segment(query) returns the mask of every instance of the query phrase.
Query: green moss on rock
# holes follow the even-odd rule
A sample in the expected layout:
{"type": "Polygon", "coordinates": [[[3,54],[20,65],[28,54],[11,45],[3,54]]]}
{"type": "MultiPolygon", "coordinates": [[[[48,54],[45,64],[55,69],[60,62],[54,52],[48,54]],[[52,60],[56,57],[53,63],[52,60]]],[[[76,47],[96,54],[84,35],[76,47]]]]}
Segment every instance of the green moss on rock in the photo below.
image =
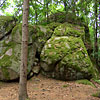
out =
{"type": "Polygon", "coordinates": [[[3,77],[8,80],[10,79],[8,69],[6,67],[2,67],[1,70],[3,74],[3,77]]]}
{"type": "Polygon", "coordinates": [[[7,55],[2,55],[2,58],[0,60],[1,63],[0,64],[1,67],[9,67],[11,64],[11,56],[7,55]]]}
{"type": "Polygon", "coordinates": [[[69,44],[67,42],[68,37],[60,37],[62,38],[58,37],[52,37],[51,39],[47,41],[46,45],[45,45],[41,54],[41,60],[46,60],[50,59],[52,61],[46,63],[50,64],[48,63],[52,62],[51,63],[61,59],[61,58],[69,52],[70,48],[69,44]]]}
{"type": "Polygon", "coordinates": [[[61,23],[53,22],[51,23],[46,25],[47,28],[49,28],[54,31],[54,29],[60,25],[61,25],[61,23]]]}
{"type": "MultiPolygon", "coordinates": [[[[17,43],[21,43],[22,37],[22,24],[20,24],[22,23],[18,24],[13,28],[12,32],[11,36],[12,34],[11,38],[12,36],[12,41],[16,42],[17,43]]],[[[34,29],[32,25],[29,25],[29,34],[28,38],[29,37],[28,41],[30,42],[28,43],[32,43],[32,36],[34,33],[34,29]]]]}
{"type": "Polygon", "coordinates": [[[91,95],[94,97],[100,98],[100,90],[95,93],[91,95]]]}
{"type": "Polygon", "coordinates": [[[85,32],[84,31],[84,27],[80,27],[80,26],[67,23],[66,23],[59,25],[54,31],[54,35],[57,36],[71,36],[84,38],[85,32]]]}
{"type": "Polygon", "coordinates": [[[94,68],[90,59],[87,52],[83,42],[81,39],[81,38],[74,37],[72,36],[67,36],[69,37],[65,36],[57,37],[53,36],[52,38],[47,41],[42,51],[41,56],[41,66],[43,69],[43,74],[45,74],[47,76],[52,77],[57,79],[66,80],[74,80],[87,78],[88,79],[95,77],[97,77],[97,74],[95,68],[94,68]]]}
{"type": "Polygon", "coordinates": [[[88,80],[84,79],[85,80],[77,80],[76,83],[80,84],[89,85],[93,87],[96,87],[93,83],[88,80]]]}
{"type": "Polygon", "coordinates": [[[6,34],[12,30],[15,25],[15,21],[13,17],[9,16],[0,16],[0,38],[1,38],[6,34]]]}
{"type": "MultiPolygon", "coordinates": [[[[6,80],[15,79],[19,77],[19,69],[21,61],[21,49],[22,33],[22,24],[17,24],[13,29],[11,34],[5,38],[1,41],[0,42],[0,63],[1,61],[0,66],[0,80],[6,80]],[[9,78],[5,77],[8,75],[6,74],[9,74],[9,78]],[[13,76],[12,74],[13,72],[13,76]]],[[[52,31],[49,27],[37,25],[29,25],[29,33],[28,50],[28,75],[32,69],[32,67],[33,67],[35,63],[35,59],[38,59],[39,62],[39,55],[46,41],[51,37],[53,32],[52,31]],[[38,57],[37,55],[38,53],[38,57]]]]}

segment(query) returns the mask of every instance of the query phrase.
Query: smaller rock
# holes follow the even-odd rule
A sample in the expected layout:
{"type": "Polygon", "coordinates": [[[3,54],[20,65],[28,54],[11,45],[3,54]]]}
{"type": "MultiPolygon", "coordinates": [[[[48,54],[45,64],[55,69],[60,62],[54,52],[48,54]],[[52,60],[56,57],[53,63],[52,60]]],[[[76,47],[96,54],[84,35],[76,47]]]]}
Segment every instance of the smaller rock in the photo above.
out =
{"type": "Polygon", "coordinates": [[[31,70],[36,74],[38,74],[39,73],[41,68],[39,67],[41,66],[36,65],[38,66],[33,66],[35,67],[31,70]]]}
{"type": "Polygon", "coordinates": [[[9,56],[13,55],[12,54],[12,49],[9,49],[5,54],[9,56]]]}

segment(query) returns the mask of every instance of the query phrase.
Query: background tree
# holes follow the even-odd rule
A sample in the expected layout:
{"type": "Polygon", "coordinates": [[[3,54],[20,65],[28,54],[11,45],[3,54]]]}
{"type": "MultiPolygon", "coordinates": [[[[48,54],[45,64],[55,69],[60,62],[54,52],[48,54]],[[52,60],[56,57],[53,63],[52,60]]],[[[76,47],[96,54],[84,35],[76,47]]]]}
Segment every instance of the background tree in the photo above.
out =
{"type": "Polygon", "coordinates": [[[97,8],[98,10],[97,5],[97,0],[95,0],[95,49],[96,55],[95,53],[96,61],[97,65],[98,63],[98,36],[97,38],[98,31],[97,33],[98,27],[98,20],[97,19],[98,17],[97,8]]]}

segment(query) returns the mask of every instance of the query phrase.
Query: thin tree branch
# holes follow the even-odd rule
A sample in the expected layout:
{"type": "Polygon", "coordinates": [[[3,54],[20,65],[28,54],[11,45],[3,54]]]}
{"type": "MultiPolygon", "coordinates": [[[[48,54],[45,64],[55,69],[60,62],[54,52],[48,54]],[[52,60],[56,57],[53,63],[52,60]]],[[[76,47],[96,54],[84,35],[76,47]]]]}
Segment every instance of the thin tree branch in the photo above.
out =
{"type": "MultiPolygon", "coordinates": [[[[39,3],[42,5],[45,5],[43,4],[37,0],[35,1],[39,3]]],[[[32,2],[33,0],[30,1],[32,2]]]]}
{"type": "Polygon", "coordinates": [[[1,8],[2,6],[7,0],[3,1],[3,2],[0,6],[1,8]]]}

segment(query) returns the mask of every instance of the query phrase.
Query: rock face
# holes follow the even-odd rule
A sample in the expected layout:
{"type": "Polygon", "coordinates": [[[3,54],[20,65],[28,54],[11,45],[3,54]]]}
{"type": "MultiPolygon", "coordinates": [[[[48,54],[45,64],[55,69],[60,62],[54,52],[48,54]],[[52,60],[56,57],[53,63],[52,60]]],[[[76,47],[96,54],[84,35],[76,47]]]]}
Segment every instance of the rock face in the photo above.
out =
{"type": "Polygon", "coordinates": [[[0,40],[10,33],[11,33],[11,31],[15,25],[15,21],[13,17],[7,16],[0,16],[0,40]]]}
{"type": "Polygon", "coordinates": [[[93,77],[96,77],[96,72],[89,57],[83,42],[82,39],[84,36],[84,31],[81,30],[84,30],[80,27],[77,27],[77,26],[73,28],[71,24],[71,26],[69,25],[62,24],[55,29],[54,33],[51,38],[47,41],[43,49],[42,48],[41,57],[41,66],[43,70],[42,69],[42,74],[47,76],[50,77],[63,80],[74,80],[86,78],[89,79],[93,77]]]}
{"type": "MultiPolygon", "coordinates": [[[[8,34],[10,35],[5,35],[8,31],[6,32],[6,26],[5,28],[2,26],[4,29],[2,30],[5,30],[4,33],[4,37],[0,42],[0,80],[4,80],[5,81],[17,79],[19,76],[19,69],[21,61],[21,47],[22,31],[22,24],[20,24],[16,25],[14,28],[8,24],[12,24],[8,22],[10,21],[7,21],[8,25],[7,28],[8,26],[10,27],[9,29],[13,31],[8,34]]],[[[39,73],[40,67],[38,67],[39,63],[39,57],[40,59],[39,54],[40,54],[43,47],[48,38],[52,35],[52,31],[48,28],[47,28],[40,26],[35,26],[29,25],[29,34],[28,51],[28,75],[29,75],[31,71],[32,71],[37,74],[37,71],[33,71],[32,69],[36,70],[37,68],[39,73]],[[49,35],[46,34],[49,33],[49,35]],[[35,67],[37,66],[38,68],[35,67]]],[[[3,37],[3,32],[1,32],[1,36],[3,37]]]]}
{"type": "MultiPolygon", "coordinates": [[[[40,68],[43,75],[54,78],[64,80],[74,80],[78,79],[87,78],[89,79],[97,76],[95,69],[92,64],[85,47],[83,42],[84,40],[85,33],[84,32],[84,27],[80,27],[79,25],[73,25],[68,23],[60,24],[62,23],[57,23],[53,22],[55,23],[50,23],[50,24],[46,26],[36,25],[29,25],[29,30],[28,53],[28,76],[29,76],[34,73],[38,74],[40,72],[40,68]]],[[[0,19],[0,67],[0,80],[6,81],[11,80],[13,80],[19,78],[19,69],[21,61],[20,57],[21,55],[22,28],[22,24],[17,24],[15,27],[15,22],[13,18],[11,17],[1,16],[0,19]]]]}
{"type": "MultiPolygon", "coordinates": [[[[21,24],[20,24],[16,26],[15,26],[9,36],[6,36],[4,40],[3,38],[2,42],[1,40],[0,43],[2,46],[2,48],[0,54],[0,63],[1,61],[0,66],[0,74],[1,72],[0,76],[0,80],[5,80],[5,81],[9,80],[13,80],[18,78],[19,76],[19,70],[21,59],[20,60],[21,52],[21,24]]],[[[33,61],[35,54],[33,50],[34,50],[32,46],[30,44],[29,46],[29,50],[28,59],[29,57],[28,61],[29,65],[28,63],[28,72],[30,72],[32,64],[33,64],[33,61]]],[[[28,40],[31,41],[31,39],[28,40]]]]}
{"type": "Polygon", "coordinates": [[[58,36],[67,36],[80,37],[83,39],[84,39],[85,32],[84,31],[84,27],[80,27],[79,25],[75,25],[67,23],[63,23],[65,24],[62,24],[55,28],[54,33],[53,35],[58,36]]]}

